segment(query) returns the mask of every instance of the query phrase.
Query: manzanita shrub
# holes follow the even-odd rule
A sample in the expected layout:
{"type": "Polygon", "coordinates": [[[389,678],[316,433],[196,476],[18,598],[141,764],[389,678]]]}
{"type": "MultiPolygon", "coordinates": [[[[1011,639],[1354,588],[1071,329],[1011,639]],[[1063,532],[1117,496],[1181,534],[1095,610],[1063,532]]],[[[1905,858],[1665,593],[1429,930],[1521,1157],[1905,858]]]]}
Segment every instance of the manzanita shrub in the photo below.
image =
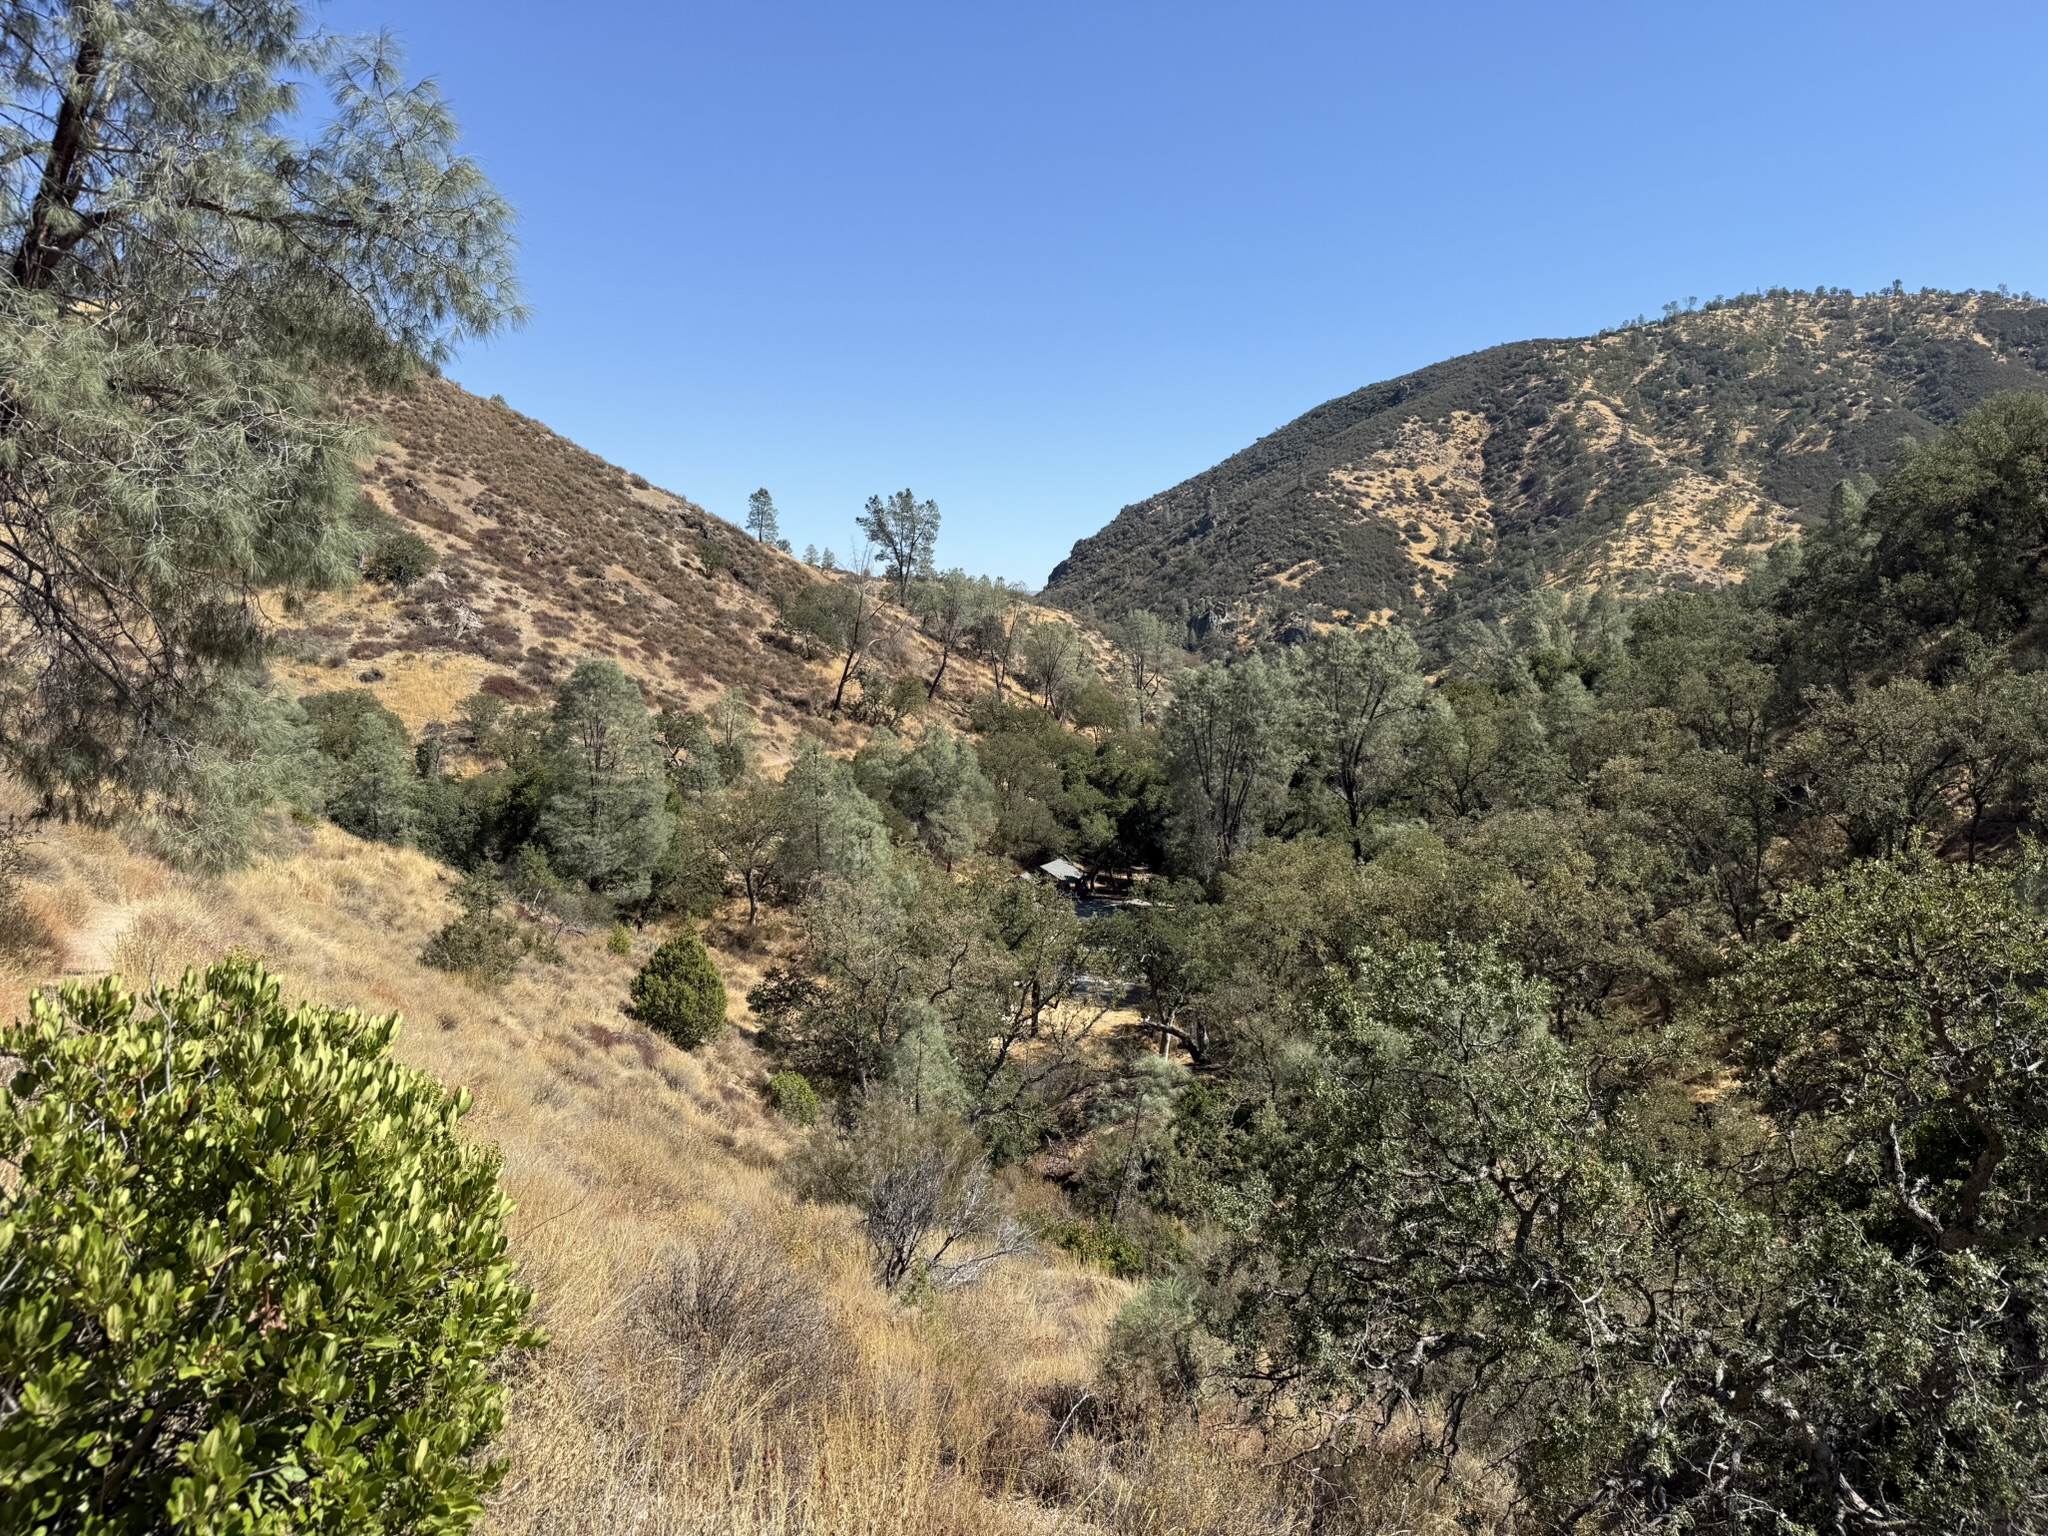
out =
{"type": "Polygon", "coordinates": [[[458,1134],[469,1098],[389,1059],[399,1019],[285,1003],[260,963],[236,958],[165,989],[133,994],[116,977],[33,998],[28,1019],[0,1029],[0,1055],[13,1072],[0,1096],[0,1526],[9,1532],[444,1533],[465,1530],[503,1469],[480,1453],[504,1422],[507,1394],[494,1369],[507,1352],[543,1342],[525,1323],[532,1297],[512,1276],[497,1153],[458,1134]]]}

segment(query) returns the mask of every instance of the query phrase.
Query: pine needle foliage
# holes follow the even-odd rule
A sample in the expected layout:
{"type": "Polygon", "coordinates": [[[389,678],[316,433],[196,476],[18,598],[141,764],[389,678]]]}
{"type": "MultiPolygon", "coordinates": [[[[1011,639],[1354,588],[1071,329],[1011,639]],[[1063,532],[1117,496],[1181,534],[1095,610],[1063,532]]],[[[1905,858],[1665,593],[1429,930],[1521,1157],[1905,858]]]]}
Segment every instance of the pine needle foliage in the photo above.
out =
{"type": "Polygon", "coordinates": [[[508,208],[455,144],[454,122],[431,84],[407,85],[388,40],[350,44],[309,27],[304,7],[281,0],[222,6],[179,0],[124,6],[100,0],[23,0],[0,13],[0,593],[20,638],[5,703],[7,757],[53,807],[94,812],[176,780],[190,756],[206,696],[219,679],[261,654],[265,590],[326,588],[352,581],[369,539],[355,472],[366,437],[332,407],[359,380],[396,386],[465,337],[487,334],[517,317],[508,208]],[[325,87],[318,133],[300,135],[302,79],[325,87]]]}
{"type": "Polygon", "coordinates": [[[388,1057],[399,1019],[282,1003],[277,982],[252,960],[232,960],[170,988],[136,995],[115,978],[34,998],[28,1019],[0,1031],[0,1047],[18,1066],[0,1101],[0,1157],[7,1165],[0,1215],[0,1526],[12,1531],[442,1533],[465,1530],[503,1469],[478,1454],[504,1424],[506,1392],[494,1372],[505,1353],[541,1342],[525,1323],[531,1296],[511,1278],[497,1154],[457,1130],[469,1100],[388,1057]]]}

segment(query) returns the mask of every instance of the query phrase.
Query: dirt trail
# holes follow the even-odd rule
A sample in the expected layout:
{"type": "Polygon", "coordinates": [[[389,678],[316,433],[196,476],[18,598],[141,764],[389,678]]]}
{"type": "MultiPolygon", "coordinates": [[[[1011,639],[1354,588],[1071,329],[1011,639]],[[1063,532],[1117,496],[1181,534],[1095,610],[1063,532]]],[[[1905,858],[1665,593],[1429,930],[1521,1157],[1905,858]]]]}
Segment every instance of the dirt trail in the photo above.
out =
{"type": "Polygon", "coordinates": [[[100,908],[83,924],[65,936],[63,975],[101,975],[113,969],[114,948],[136,914],[137,906],[132,903],[115,903],[100,908]]]}

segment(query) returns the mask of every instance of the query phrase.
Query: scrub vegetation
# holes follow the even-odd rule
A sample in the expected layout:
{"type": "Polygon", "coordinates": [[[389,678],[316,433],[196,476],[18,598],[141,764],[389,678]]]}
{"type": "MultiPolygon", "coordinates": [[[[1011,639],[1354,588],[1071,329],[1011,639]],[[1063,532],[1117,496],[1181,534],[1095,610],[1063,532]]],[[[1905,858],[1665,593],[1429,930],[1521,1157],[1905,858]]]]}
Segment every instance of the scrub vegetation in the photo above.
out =
{"type": "Polygon", "coordinates": [[[456,148],[446,108],[388,55],[313,34],[295,6],[48,4],[8,12],[0,158],[0,641],[0,1512],[24,1531],[726,1533],[2041,1532],[2048,1484],[2048,1101],[2048,667],[2048,397],[2030,384],[2039,306],[1985,295],[1763,295],[1580,342],[1486,353],[1318,413],[1363,435],[1317,471],[1358,497],[1411,496],[1428,514],[1288,550],[1281,570],[1199,563],[1222,525],[1287,533],[1247,462],[1196,489],[1215,517],[1159,560],[1115,529],[1060,580],[1086,622],[940,562],[940,508],[906,488],[867,503],[868,552],[791,559],[763,489],[739,531],[430,376],[447,347],[517,319],[505,207],[456,148]],[[1195,612],[1252,573],[1303,605],[1195,612]],[[288,79],[324,81],[333,111],[300,143],[288,79]]]}

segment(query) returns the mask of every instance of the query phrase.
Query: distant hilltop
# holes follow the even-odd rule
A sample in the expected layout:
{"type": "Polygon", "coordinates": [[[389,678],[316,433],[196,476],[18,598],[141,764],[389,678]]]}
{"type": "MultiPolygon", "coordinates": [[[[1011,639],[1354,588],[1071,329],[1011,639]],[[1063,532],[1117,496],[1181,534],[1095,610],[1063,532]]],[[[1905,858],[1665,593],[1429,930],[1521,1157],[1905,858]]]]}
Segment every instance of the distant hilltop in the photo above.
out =
{"type": "Polygon", "coordinates": [[[1122,511],[1050,573],[1043,601],[1107,621],[1136,608],[1185,619],[1196,636],[1215,626],[1255,630],[1402,611],[1412,617],[1487,614],[1539,585],[1593,585],[1624,592],[1737,581],[1776,543],[1824,518],[1832,488],[1844,480],[1884,477],[1908,440],[1926,439],[1984,397],[2010,389],[2048,389],[2048,303],[1995,293],[1821,291],[1750,294],[1583,339],[1520,341],[1453,359],[1325,403],[1208,470],[1122,511]]]}

